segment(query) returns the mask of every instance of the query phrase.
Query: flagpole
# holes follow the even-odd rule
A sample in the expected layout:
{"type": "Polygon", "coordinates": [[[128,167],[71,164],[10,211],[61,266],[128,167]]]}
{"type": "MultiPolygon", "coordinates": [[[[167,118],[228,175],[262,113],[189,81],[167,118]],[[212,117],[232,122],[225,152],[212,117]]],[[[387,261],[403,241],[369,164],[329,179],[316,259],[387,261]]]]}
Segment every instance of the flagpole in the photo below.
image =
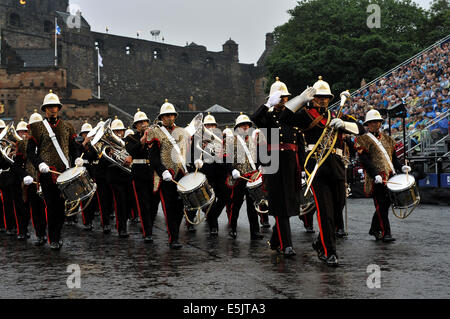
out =
{"type": "Polygon", "coordinates": [[[100,63],[99,58],[100,56],[99,51],[99,47],[97,47],[97,56],[98,72],[98,84],[97,82],[98,88],[98,97],[100,100],[101,96],[100,79],[100,63]]]}
{"type": "Polygon", "coordinates": [[[57,17],[55,17],[55,67],[57,67],[58,58],[57,57],[57,17]]]}

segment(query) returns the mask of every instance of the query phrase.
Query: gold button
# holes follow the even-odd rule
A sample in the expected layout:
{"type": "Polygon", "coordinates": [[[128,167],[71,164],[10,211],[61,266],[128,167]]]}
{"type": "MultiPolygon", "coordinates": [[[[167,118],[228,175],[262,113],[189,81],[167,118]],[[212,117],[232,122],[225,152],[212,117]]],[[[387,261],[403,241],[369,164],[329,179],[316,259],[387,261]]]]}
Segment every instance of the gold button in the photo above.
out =
{"type": "Polygon", "coordinates": [[[283,142],[280,142],[280,144],[283,144],[283,142]]]}
{"type": "Polygon", "coordinates": [[[282,135],[284,134],[280,134],[280,137],[284,136],[282,135]]]}

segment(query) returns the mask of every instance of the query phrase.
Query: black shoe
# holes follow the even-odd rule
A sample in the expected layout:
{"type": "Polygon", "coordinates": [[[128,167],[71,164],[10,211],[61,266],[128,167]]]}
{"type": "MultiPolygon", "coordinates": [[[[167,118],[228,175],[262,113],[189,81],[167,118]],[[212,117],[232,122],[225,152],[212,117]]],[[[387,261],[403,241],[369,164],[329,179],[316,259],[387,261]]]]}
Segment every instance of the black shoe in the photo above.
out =
{"type": "Polygon", "coordinates": [[[140,223],[140,221],[139,217],[134,217],[136,218],[131,219],[131,223],[132,222],[137,224],[138,223],[140,223]]]}
{"type": "Polygon", "coordinates": [[[267,241],[267,245],[268,244],[270,249],[272,250],[276,250],[276,251],[280,252],[280,247],[278,246],[273,245],[270,241],[267,241]]]}
{"type": "Polygon", "coordinates": [[[196,232],[196,228],[194,227],[195,226],[189,223],[187,226],[187,229],[189,233],[194,233],[196,232]]]}
{"type": "Polygon", "coordinates": [[[327,266],[331,267],[335,267],[339,266],[339,262],[337,257],[334,253],[327,258],[323,256],[324,257],[320,258],[323,262],[324,261],[327,266]]]}
{"type": "Polygon", "coordinates": [[[91,224],[88,224],[84,225],[84,230],[87,231],[92,231],[93,229],[93,225],[91,224]]]}
{"type": "Polygon", "coordinates": [[[147,243],[153,243],[153,239],[152,236],[147,236],[145,237],[144,238],[144,242],[147,243]]]}
{"type": "Polygon", "coordinates": [[[60,242],[51,242],[50,245],[50,249],[53,250],[60,250],[63,245],[62,241],[58,241],[60,242]]]}
{"type": "Polygon", "coordinates": [[[48,239],[44,236],[40,237],[37,237],[37,239],[34,243],[35,246],[42,246],[46,244],[47,240],[48,239]]]}
{"type": "Polygon", "coordinates": [[[386,234],[382,239],[383,242],[392,242],[396,240],[396,239],[391,236],[390,234],[386,234]]]}
{"type": "Polygon", "coordinates": [[[103,228],[103,233],[106,234],[110,234],[111,232],[111,226],[109,225],[105,225],[103,228]]]}
{"type": "Polygon", "coordinates": [[[213,227],[213,228],[210,229],[210,236],[211,236],[215,237],[218,236],[218,228],[213,227]]]}
{"type": "Polygon", "coordinates": [[[26,234],[19,234],[17,237],[18,240],[20,241],[24,241],[28,238],[26,234]]]}
{"type": "Polygon", "coordinates": [[[237,231],[235,230],[230,230],[229,232],[229,236],[234,239],[238,238],[237,237],[237,231]]]}
{"type": "Polygon", "coordinates": [[[296,254],[295,250],[292,247],[288,246],[290,247],[286,247],[282,253],[284,256],[289,257],[295,256],[296,254]]]}
{"type": "Polygon", "coordinates": [[[169,246],[172,249],[178,250],[182,248],[183,247],[182,244],[181,245],[178,241],[174,241],[170,243],[169,246]]]}
{"type": "Polygon", "coordinates": [[[251,235],[251,240],[260,240],[264,238],[264,237],[261,233],[257,232],[253,233],[251,235]]]}
{"type": "Polygon", "coordinates": [[[126,232],[128,231],[120,231],[119,234],[119,238],[128,238],[129,236],[130,235],[126,232]]]}
{"type": "Polygon", "coordinates": [[[337,238],[343,238],[347,236],[347,234],[344,229],[339,229],[335,232],[337,233],[335,234],[337,238]]]}
{"type": "Polygon", "coordinates": [[[376,231],[370,230],[369,233],[369,235],[371,235],[375,237],[376,241],[381,240],[383,238],[382,233],[381,231],[376,231]]]}
{"type": "Polygon", "coordinates": [[[315,233],[313,226],[308,226],[310,227],[305,227],[306,231],[306,233],[315,233]]]}

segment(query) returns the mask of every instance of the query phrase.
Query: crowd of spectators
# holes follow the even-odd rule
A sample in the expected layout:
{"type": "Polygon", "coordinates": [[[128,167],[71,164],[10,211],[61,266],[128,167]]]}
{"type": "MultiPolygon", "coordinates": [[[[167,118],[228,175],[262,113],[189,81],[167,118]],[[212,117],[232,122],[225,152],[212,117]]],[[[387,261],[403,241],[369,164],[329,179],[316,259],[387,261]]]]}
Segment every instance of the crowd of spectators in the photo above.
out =
{"type": "MultiPolygon", "coordinates": [[[[354,95],[350,104],[343,109],[344,114],[349,114],[363,122],[367,111],[373,108],[382,111],[399,103],[403,102],[407,110],[407,116],[405,120],[407,133],[413,135],[416,144],[421,137],[418,133],[424,131],[426,127],[441,115],[449,110],[450,97],[449,93],[450,85],[450,68],[448,55],[450,41],[439,44],[415,58],[408,63],[399,67],[370,85],[362,88],[354,95]]],[[[442,136],[449,134],[449,127],[448,116],[432,125],[427,131],[442,136]]],[[[391,132],[394,137],[401,137],[403,129],[401,119],[391,119],[391,132]]],[[[388,129],[388,121],[383,124],[384,129],[388,129]]]]}

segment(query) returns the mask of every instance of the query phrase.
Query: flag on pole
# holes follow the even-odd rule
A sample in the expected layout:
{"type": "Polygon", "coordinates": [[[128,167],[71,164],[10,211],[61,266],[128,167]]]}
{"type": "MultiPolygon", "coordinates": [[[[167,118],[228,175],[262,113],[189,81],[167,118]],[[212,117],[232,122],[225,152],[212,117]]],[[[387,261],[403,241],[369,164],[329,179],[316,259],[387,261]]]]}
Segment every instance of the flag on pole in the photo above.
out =
{"type": "Polygon", "coordinates": [[[61,35],[61,29],[57,23],[56,21],[56,25],[55,29],[56,35],[61,35]]]}
{"type": "Polygon", "coordinates": [[[99,52],[99,49],[98,51],[98,65],[99,67],[103,67],[102,57],[101,56],[99,52]]]}

